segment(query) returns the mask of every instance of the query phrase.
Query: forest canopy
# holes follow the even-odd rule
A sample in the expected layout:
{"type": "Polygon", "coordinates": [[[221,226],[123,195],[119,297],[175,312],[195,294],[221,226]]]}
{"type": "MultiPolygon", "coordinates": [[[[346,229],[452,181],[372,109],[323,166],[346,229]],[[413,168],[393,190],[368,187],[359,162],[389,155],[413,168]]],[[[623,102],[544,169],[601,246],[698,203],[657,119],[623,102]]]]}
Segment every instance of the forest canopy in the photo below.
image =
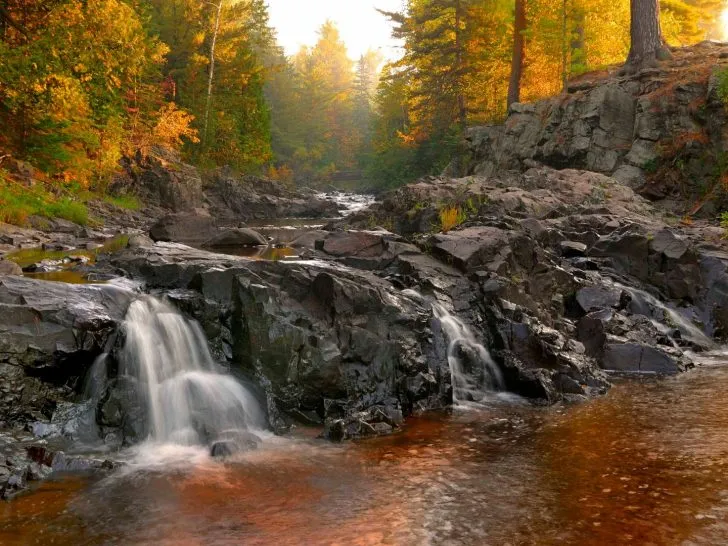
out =
{"type": "MultiPolygon", "coordinates": [[[[352,60],[335,24],[323,20],[316,43],[289,56],[278,46],[264,0],[3,0],[0,8],[0,155],[29,161],[58,186],[103,190],[123,155],[146,154],[156,146],[178,149],[190,161],[204,168],[227,164],[243,172],[265,174],[288,183],[313,183],[342,172],[356,172],[371,185],[395,186],[421,175],[439,172],[450,162],[465,127],[502,120],[508,110],[509,82],[513,85],[513,36],[521,38],[517,100],[529,101],[562,92],[570,79],[586,72],[624,63],[630,48],[630,1],[578,0],[408,0],[403,12],[383,12],[401,44],[401,58],[388,62],[374,49],[352,60]]],[[[685,45],[716,35],[722,0],[663,0],[661,7],[662,32],[669,45],[685,45]]]]}

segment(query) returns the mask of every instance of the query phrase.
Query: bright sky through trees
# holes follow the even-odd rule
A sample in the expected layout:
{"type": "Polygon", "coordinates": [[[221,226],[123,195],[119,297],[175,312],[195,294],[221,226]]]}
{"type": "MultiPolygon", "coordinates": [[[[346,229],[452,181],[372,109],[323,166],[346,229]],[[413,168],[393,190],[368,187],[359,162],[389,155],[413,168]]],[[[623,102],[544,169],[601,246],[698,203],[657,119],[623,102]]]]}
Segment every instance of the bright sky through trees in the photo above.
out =
{"type": "Polygon", "coordinates": [[[351,58],[356,59],[368,49],[379,49],[386,58],[392,59],[400,56],[400,52],[391,36],[391,26],[383,16],[377,12],[375,8],[391,11],[401,10],[403,4],[402,0],[268,0],[271,24],[277,31],[278,39],[288,55],[296,53],[301,45],[314,45],[317,39],[317,32],[326,19],[333,21],[337,26],[348,49],[351,58]]]}

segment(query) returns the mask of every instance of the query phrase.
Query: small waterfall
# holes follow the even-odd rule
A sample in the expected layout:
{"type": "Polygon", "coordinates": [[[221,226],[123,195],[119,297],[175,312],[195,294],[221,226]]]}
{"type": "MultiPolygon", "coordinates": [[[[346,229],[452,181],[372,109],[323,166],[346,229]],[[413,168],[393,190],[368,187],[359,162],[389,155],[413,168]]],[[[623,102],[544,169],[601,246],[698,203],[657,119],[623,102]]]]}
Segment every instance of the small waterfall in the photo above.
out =
{"type": "Polygon", "coordinates": [[[462,320],[448,312],[447,308],[433,301],[432,306],[434,315],[438,318],[449,343],[447,354],[453,390],[453,403],[457,404],[467,402],[479,402],[484,400],[489,392],[504,390],[504,381],[500,370],[485,347],[479,343],[471,330],[462,320]]]}
{"type": "Polygon", "coordinates": [[[615,283],[616,287],[625,291],[631,295],[632,301],[629,305],[631,312],[643,315],[651,319],[656,328],[663,333],[669,333],[670,328],[678,330],[682,338],[704,348],[715,348],[715,342],[711,339],[698,327],[677,311],[664,303],[654,296],[642,290],[615,283]]]}
{"type": "Polygon", "coordinates": [[[145,297],[132,303],[126,315],[126,340],[121,357],[124,372],[136,378],[148,412],[150,440],[156,443],[169,443],[187,446],[211,445],[213,452],[224,443],[222,454],[232,453],[231,443],[239,447],[249,446],[253,435],[248,432],[264,429],[264,417],[257,402],[251,393],[213,361],[205,337],[198,324],[185,318],[168,304],[151,297],[145,297]]]}

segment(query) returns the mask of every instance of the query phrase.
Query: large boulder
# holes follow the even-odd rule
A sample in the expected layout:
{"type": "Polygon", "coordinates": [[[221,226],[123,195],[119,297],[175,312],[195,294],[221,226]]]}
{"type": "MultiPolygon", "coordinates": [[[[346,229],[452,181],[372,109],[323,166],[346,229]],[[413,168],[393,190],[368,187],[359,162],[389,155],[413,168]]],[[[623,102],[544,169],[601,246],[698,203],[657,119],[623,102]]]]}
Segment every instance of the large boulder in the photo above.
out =
{"type": "Polygon", "coordinates": [[[160,219],[150,228],[149,235],[154,242],[175,242],[187,244],[198,245],[203,243],[216,235],[218,232],[215,220],[209,216],[182,213],[170,214],[160,219]]]}
{"type": "Polygon", "coordinates": [[[605,348],[604,353],[600,361],[603,368],[612,371],[634,373],[647,373],[663,375],[674,375],[685,369],[685,365],[681,363],[678,356],[670,354],[667,350],[662,350],[648,345],[637,343],[608,343],[605,348]]]}
{"type": "Polygon", "coordinates": [[[184,163],[176,152],[159,147],[155,147],[146,154],[138,153],[132,157],[124,158],[121,162],[124,171],[115,177],[109,189],[115,193],[131,193],[140,196],[145,203],[177,211],[190,211],[203,205],[204,201],[201,176],[194,166],[184,163]]]}
{"type": "Polygon", "coordinates": [[[231,248],[236,247],[259,246],[268,245],[268,240],[255,230],[248,228],[235,228],[222,231],[206,241],[203,246],[210,248],[231,248]]]}
{"type": "Polygon", "coordinates": [[[443,261],[451,264],[465,271],[471,271],[483,266],[492,269],[496,266],[503,263],[511,254],[511,248],[509,244],[512,235],[507,231],[494,227],[472,227],[457,231],[434,235],[430,238],[430,244],[434,255],[443,261]]]}
{"type": "Polygon", "coordinates": [[[4,420],[21,420],[40,415],[48,417],[57,403],[74,396],[73,388],[80,388],[82,380],[97,356],[109,349],[132,295],[124,290],[113,286],[81,285],[39,281],[20,277],[1,277],[0,282],[0,392],[0,414],[4,420]]]}

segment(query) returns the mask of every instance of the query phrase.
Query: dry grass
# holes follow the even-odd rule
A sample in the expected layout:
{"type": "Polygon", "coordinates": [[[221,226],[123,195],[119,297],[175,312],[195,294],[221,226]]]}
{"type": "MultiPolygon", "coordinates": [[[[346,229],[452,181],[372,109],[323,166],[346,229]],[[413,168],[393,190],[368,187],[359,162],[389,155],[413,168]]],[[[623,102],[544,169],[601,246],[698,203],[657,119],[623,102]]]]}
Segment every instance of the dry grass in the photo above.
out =
{"type": "Polygon", "coordinates": [[[442,232],[446,233],[455,228],[464,222],[466,218],[465,213],[457,207],[451,206],[449,207],[445,207],[439,211],[439,215],[442,232]]]}

